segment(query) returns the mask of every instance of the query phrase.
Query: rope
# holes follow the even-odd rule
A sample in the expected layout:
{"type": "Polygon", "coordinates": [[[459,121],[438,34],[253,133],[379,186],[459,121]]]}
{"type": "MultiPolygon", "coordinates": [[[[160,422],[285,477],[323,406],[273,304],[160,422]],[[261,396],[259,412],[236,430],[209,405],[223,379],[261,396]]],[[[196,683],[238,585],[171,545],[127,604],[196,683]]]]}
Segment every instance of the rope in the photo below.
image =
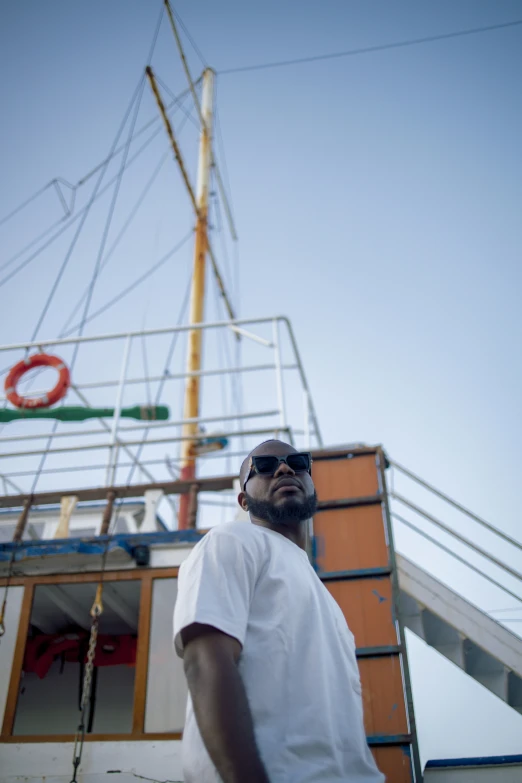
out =
{"type": "Polygon", "coordinates": [[[388,50],[407,47],[481,33],[522,25],[522,18],[510,22],[474,28],[402,41],[354,49],[333,53],[297,58],[289,60],[277,61],[241,66],[218,71],[221,75],[283,67],[359,55],[388,50]]]}

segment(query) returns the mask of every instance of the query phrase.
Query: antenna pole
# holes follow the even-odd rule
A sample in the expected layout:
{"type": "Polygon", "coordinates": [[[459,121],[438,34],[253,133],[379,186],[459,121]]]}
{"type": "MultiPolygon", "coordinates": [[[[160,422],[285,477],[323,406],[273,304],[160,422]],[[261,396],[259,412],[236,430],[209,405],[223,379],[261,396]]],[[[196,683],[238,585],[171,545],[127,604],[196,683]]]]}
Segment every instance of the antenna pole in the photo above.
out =
{"type": "MultiPolygon", "coordinates": [[[[208,67],[203,74],[203,83],[201,111],[203,120],[201,125],[196,199],[197,203],[197,217],[195,237],[194,260],[190,306],[190,325],[204,322],[204,310],[206,257],[208,250],[208,204],[211,163],[211,140],[214,76],[214,72],[208,67]]],[[[190,374],[187,378],[185,389],[184,420],[190,420],[183,425],[182,436],[187,439],[182,441],[180,480],[191,481],[196,477],[196,445],[198,437],[198,425],[194,420],[199,417],[200,377],[196,374],[201,368],[202,344],[202,329],[192,329],[189,333],[188,341],[187,370],[190,374]]],[[[187,529],[189,525],[189,512],[190,496],[187,494],[180,497],[178,520],[178,529],[187,529]]]]}

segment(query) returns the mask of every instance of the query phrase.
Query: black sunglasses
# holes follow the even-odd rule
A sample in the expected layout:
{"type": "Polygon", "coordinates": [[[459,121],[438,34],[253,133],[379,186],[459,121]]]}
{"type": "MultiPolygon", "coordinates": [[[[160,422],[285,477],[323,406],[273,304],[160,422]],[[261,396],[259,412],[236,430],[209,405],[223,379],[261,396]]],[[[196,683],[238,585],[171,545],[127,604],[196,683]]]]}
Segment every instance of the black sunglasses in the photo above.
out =
{"type": "Polygon", "coordinates": [[[265,455],[255,455],[250,457],[249,466],[249,471],[243,485],[243,490],[245,490],[246,484],[254,472],[266,476],[273,476],[278,469],[280,464],[284,463],[292,470],[296,473],[303,472],[308,472],[311,476],[312,457],[309,452],[302,452],[300,453],[293,453],[285,456],[265,455]]]}

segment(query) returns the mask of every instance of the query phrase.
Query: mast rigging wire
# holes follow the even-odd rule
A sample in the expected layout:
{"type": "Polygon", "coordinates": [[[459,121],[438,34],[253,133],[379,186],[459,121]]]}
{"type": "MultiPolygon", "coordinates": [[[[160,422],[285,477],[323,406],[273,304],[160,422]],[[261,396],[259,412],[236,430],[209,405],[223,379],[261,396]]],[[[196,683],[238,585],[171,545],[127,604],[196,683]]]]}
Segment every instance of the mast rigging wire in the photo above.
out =
{"type": "Polygon", "coordinates": [[[399,48],[404,48],[444,40],[483,33],[495,30],[509,28],[522,25],[522,18],[508,22],[457,31],[384,44],[365,47],[338,52],[279,61],[268,62],[225,69],[216,72],[222,76],[236,73],[299,65],[314,62],[360,55],[399,48]]]}
{"type": "MultiPolygon", "coordinates": [[[[172,338],[168,353],[162,380],[159,383],[155,398],[155,405],[159,404],[165,383],[169,374],[169,365],[179,338],[180,332],[174,332],[172,338]]],[[[192,277],[192,273],[189,273],[188,283],[183,301],[180,310],[178,318],[177,325],[180,326],[185,316],[188,306],[190,297],[192,277]]],[[[150,430],[145,428],[143,439],[139,446],[135,455],[136,463],[140,458],[148,437],[150,430]]],[[[136,468],[135,462],[130,469],[127,480],[127,484],[130,485],[136,468]]],[[[175,505],[171,504],[176,515],[177,516],[175,505]]]]}
{"type": "MultiPolygon", "coordinates": [[[[169,152],[165,152],[162,156],[128,216],[120,231],[106,255],[100,268],[100,273],[105,269],[110,259],[143,203],[148,192],[159,174],[169,155],[169,152]]],[[[76,303],[72,310],[59,335],[60,338],[64,337],[69,326],[74,316],[88,294],[88,286],[84,291],[81,297],[76,303]]]]}
{"type": "MultiPolygon", "coordinates": [[[[47,313],[63,275],[72,255],[78,239],[94,202],[95,197],[98,192],[107,169],[107,164],[103,169],[96,183],[92,194],[82,218],[56,277],[50,292],[46,300],[29,342],[34,342],[47,313]]],[[[140,77],[139,83],[134,93],[130,103],[125,113],[124,118],[117,133],[115,141],[112,146],[111,152],[113,152],[139,93],[143,88],[143,77],[140,77]]]]}
{"type": "MultiPolygon", "coordinates": [[[[91,303],[95,285],[99,275],[103,254],[108,237],[124,173],[133,133],[141,105],[145,84],[145,80],[142,75],[141,82],[141,89],[135,104],[134,113],[129,129],[126,148],[123,153],[122,159],[109,209],[96,260],[90,285],[88,291],[81,322],[77,328],[80,337],[83,333],[83,330],[87,319],[91,303]]],[[[73,358],[71,364],[71,372],[74,365],[79,348],[79,344],[76,344],[73,354],[73,358]]]]}
{"type": "MultiPolygon", "coordinates": [[[[133,207],[119,233],[102,262],[99,272],[100,274],[107,265],[116,248],[126,232],[142,204],[147,194],[160,172],[163,166],[170,155],[170,151],[166,151],[161,157],[157,165],[133,207]]],[[[74,316],[86,297],[88,292],[88,288],[86,288],[80,299],[73,308],[59,335],[60,339],[72,333],[67,331],[69,325],[74,316]]],[[[180,134],[187,120],[187,115],[184,116],[177,130],[177,134],[180,134]]]]}
{"type": "MultiPolygon", "coordinates": [[[[80,223],[72,243],[62,265],[36,327],[31,342],[33,342],[53,298],[71,255],[93,203],[93,199],[100,187],[108,167],[108,162],[103,168],[97,181],[86,212],[80,223]]],[[[113,153],[117,145],[135,101],[137,105],[131,127],[134,128],[144,88],[144,78],[142,74],[138,86],[129,105],[111,148],[111,153],[113,153]]],[[[48,439],[32,484],[31,495],[35,491],[40,475],[50,449],[59,421],[56,420],[48,439]]],[[[148,62],[152,59],[163,17],[163,7],[157,23],[148,55],[148,62]]],[[[88,298],[84,310],[80,334],[82,334],[89,308],[92,294],[92,289],[91,294],[88,298]]],[[[93,290],[99,269],[100,254],[97,260],[91,284],[93,290]]],[[[76,344],[70,364],[71,372],[76,360],[80,344],[76,344]]],[[[132,130],[127,139],[126,159],[132,139],[132,130]]],[[[120,167],[117,183],[121,183],[124,169],[120,167]]],[[[111,210],[106,226],[107,232],[112,218],[111,210]]],[[[116,184],[116,197],[120,185],[116,184]]],[[[103,244],[106,237],[106,232],[104,232],[103,244]]]]}
{"type": "MultiPolygon", "coordinates": [[[[68,218],[64,216],[58,220],[9,259],[0,265],[0,271],[6,268],[47,235],[58,225],[68,218]]],[[[83,177],[72,187],[76,191],[82,186],[96,173],[124,149],[126,145],[124,143],[83,177]]],[[[171,109],[181,109],[187,116],[187,112],[183,106],[184,99],[191,93],[188,89],[173,98],[172,102],[167,105],[166,112],[170,113],[171,109]]],[[[129,167],[162,130],[161,125],[128,161],[129,167]]],[[[156,116],[139,129],[134,135],[132,141],[136,139],[152,126],[160,121],[160,117],[156,116]]],[[[85,207],[74,216],[61,231],[56,234],[52,241],[56,238],[83,214],[85,207]]],[[[101,197],[116,180],[117,174],[97,195],[96,200],[101,197]]],[[[16,274],[18,269],[0,282],[0,286],[16,274]]],[[[189,118],[194,122],[194,118],[188,111],[189,118]]],[[[172,97],[172,90],[167,90],[172,97]]],[[[21,269],[27,262],[23,262],[21,269]]]]}
{"type": "MultiPolygon", "coordinates": [[[[85,211],[89,208],[89,204],[87,204],[63,226],[46,242],[16,268],[0,281],[0,288],[4,285],[46,249],[60,236],[83,215],[85,211]]],[[[63,222],[63,218],[40,235],[28,245],[9,260],[0,269],[7,266],[23,254],[27,250],[48,234],[58,224],[63,222]]],[[[133,156],[128,159],[126,168],[128,168],[162,131],[161,125],[154,132],[144,143],[133,156]]],[[[116,181],[119,175],[115,175],[97,194],[94,199],[96,201],[103,196],[116,181]]]]}
{"type": "MultiPolygon", "coordinates": [[[[85,324],[90,322],[118,302],[153,274],[171,258],[176,253],[184,246],[193,235],[193,228],[189,233],[160,259],[154,265],[131,284],[89,316],[85,321],[85,324]]],[[[61,337],[67,337],[74,333],[78,328],[79,324],[75,324],[77,325],[62,333],[61,337]]]]}
{"type": "MultiPolygon", "coordinates": [[[[200,60],[204,68],[208,68],[208,62],[195,42],[179,14],[173,6],[169,4],[171,9],[179,24],[200,60]]],[[[165,0],[166,4],[167,0],[165,0]]]]}

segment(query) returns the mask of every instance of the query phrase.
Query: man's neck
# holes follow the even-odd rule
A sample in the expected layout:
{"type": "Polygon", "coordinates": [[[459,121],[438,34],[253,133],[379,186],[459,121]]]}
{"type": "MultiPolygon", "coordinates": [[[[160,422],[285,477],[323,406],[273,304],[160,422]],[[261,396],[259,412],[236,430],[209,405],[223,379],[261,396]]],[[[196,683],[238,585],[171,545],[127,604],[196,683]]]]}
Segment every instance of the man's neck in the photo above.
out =
{"type": "Polygon", "coordinates": [[[251,522],[254,524],[271,530],[280,534],[305,551],[306,551],[306,529],[307,521],[291,525],[277,524],[277,525],[254,516],[250,514],[251,522]]]}

